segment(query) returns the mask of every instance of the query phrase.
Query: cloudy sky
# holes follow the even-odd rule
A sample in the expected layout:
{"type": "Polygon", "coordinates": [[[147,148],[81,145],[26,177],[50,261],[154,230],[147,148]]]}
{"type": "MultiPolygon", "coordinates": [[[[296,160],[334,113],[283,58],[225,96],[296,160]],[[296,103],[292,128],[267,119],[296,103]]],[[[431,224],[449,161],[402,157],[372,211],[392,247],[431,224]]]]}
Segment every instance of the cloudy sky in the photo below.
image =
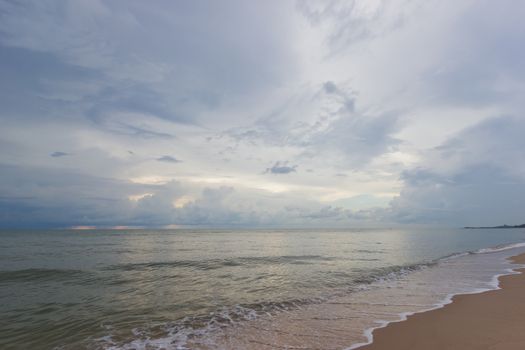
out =
{"type": "Polygon", "coordinates": [[[453,0],[239,1],[101,1],[0,1],[0,227],[145,226],[301,226],[478,225],[525,223],[525,24],[525,1],[453,0]]]}

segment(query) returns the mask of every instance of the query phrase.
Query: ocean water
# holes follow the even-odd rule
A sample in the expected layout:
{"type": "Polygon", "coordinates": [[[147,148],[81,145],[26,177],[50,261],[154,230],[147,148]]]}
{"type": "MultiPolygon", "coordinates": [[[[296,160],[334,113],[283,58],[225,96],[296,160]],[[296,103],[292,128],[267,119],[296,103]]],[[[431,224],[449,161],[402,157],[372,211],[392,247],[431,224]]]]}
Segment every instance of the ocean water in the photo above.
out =
{"type": "Polygon", "coordinates": [[[370,341],[370,330],[411,313],[438,307],[449,301],[454,294],[497,288],[497,275],[509,272],[512,267],[506,257],[525,251],[525,229],[492,229],[353,229],[345,230],[116,230],[73,231],[62,230],[0,231],[0,349],[349,349],[370,341]]]}

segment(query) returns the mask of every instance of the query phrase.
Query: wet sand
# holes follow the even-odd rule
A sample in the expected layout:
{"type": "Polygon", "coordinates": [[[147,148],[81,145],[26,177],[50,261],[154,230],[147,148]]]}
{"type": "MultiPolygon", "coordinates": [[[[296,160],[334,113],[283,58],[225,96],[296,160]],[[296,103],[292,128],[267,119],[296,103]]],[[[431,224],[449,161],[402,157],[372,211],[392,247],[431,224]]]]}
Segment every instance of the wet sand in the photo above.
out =
{"type": "MultiPolygon", "coordinates": [[[[525,273],[525,268],[517,269],[521,274],[503,276],[499,279],[501,289],[475,294],[454,296],[452,303],[442,308],[409,316],[407,320],[391,323],[384,328],[376,329],[373,333],[374,343],[357,348],[361,350],[445,350],[449,349],[474,350],[525,350],[525,273]]],[[[511,258],[512,263],[525,264],[525,253],[511,258]]]]}

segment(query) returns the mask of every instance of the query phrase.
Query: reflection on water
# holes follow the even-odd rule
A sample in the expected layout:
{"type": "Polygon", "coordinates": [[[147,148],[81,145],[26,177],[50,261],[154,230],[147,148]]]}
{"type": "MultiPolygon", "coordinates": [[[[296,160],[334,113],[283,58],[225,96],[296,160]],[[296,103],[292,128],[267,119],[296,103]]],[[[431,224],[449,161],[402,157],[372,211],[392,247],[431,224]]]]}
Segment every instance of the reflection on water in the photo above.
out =
{"type": "Polygon", "coordinates": [[[313,348],[344,348],[357,341],[363,341],[362,330],[372,326],[375,319],[395,319],[397,313],[430,306],[451,292],[447,284],[431,284],[437,281],[452,281],[455,288],[484,287],[494,272],[504,267],[502,260],[489,260],[507,252],[468,256],[441,262],[436,266],[419,265],[455,252],[474,250],[504,243],[522,241],[525,237],[524,230],[368,230],[211,231],[147,231],[5,231],[0,233],[0,310],[2,314],[0,348],[61,348],[66,349],[131,348],[210,348],[239,349],[295,346],[313,348]],[[464,274],[457,277],[451,271],[464,274]]]}

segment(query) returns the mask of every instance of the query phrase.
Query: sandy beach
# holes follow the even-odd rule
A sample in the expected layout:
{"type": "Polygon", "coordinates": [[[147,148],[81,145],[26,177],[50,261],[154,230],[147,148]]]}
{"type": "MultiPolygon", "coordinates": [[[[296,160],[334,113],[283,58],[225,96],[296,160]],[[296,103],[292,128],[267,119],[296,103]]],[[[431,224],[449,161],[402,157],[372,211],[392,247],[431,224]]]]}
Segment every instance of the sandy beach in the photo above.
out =
{"type": "MultiPolygon", "coordinates": [[[[517,269],[521,274],[508,275],[500,277],[500,289],[477,294],[455,296],[452,303],[442,308],[409,316],[406,321],[391,323],[384,328],[376,329],[373,333],[373,343],[359,348],[361,350],[408,350],[412,349],[439,350],[449,349],[476,350],[486,349],[495,350],[521,350],[525,348],[525,337],[523,319],[525,311],[525,269],[517,269]]],[[[525,253],[511,258],[512,263],[525,264],[525,253]]]]}

